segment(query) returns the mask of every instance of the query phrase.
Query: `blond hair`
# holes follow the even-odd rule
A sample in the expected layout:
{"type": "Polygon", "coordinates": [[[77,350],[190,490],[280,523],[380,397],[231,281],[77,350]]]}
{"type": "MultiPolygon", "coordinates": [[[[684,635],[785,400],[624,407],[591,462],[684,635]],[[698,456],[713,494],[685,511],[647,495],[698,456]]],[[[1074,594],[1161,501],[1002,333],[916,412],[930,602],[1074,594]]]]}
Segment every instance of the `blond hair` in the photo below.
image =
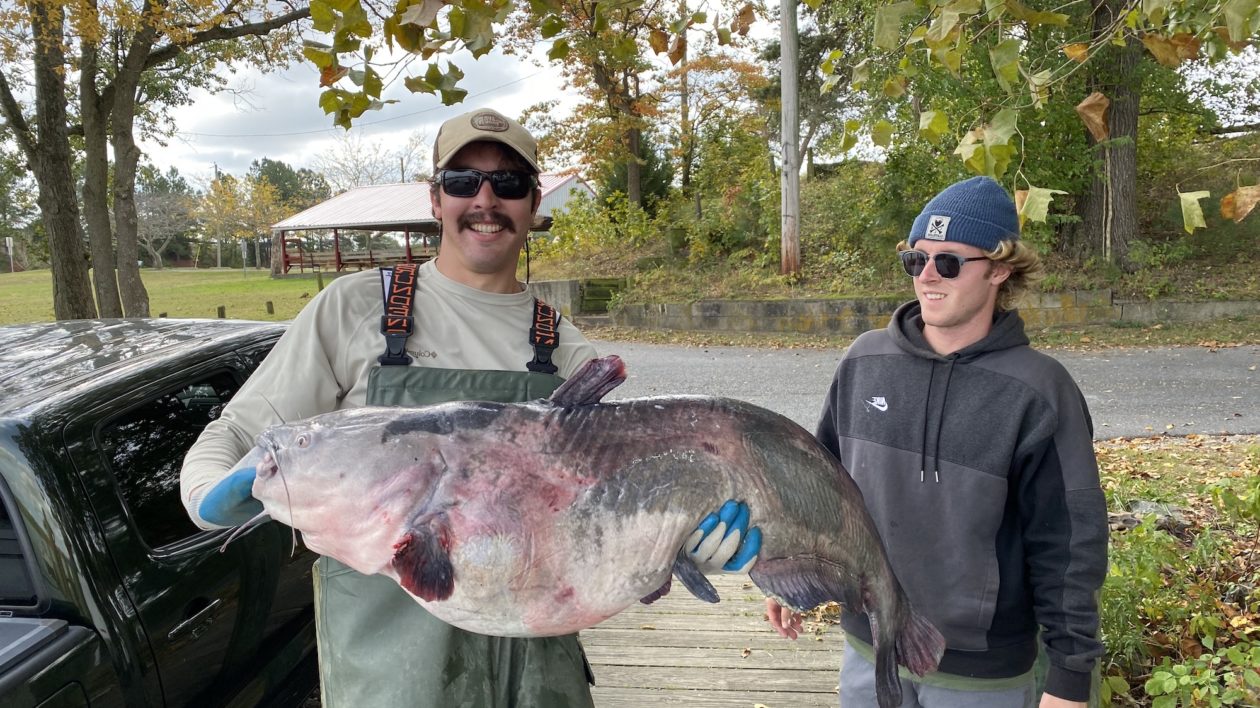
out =
{"type": "MultiPolygon", "coordinates": [[[[1015,309],[1019,303],[1030,291],[1034,285],[1045,276],[1044,267],[1037,252],[1018,238],[1000,241],[997,248],[984,254],[993,262],[1007,264],[1011,269],[1011,274],[1000,286],[996,301],[996,311],[1001,312],[1015,309]]],[[[903,240],[895,246],[898,252],[912,249],[907,241],[903,240]]]]}

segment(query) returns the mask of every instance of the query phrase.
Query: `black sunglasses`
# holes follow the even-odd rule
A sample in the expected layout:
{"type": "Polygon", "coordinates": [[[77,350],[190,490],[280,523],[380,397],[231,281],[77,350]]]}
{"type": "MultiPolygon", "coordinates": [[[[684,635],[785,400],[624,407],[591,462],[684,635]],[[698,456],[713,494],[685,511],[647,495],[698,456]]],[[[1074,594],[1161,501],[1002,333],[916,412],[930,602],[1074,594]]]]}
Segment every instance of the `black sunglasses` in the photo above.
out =
{"type": "Polygon", "coordinates": [[[929,258],[934,262],[935,268],[940,277],[946,279],[953,279],[959,275],[964,264],[973,261],[988,260],[987,256],[971,257],[965,257],[950,253],[939,253],[932,255],[916,250],[907,250],[899,253],[902,264],[906,273],[912,277],[918,277],[926,268],[929,258]]]}
{"type": "Polygon", "coordinates": [[[451,169],[440,171],[437,177],[445,193],[453,197],[466,198],[475,196],[480,189],[484,180],[488,179],[495,195],[502,199],[521,199],[530,195],[535,185],[534,175],[526,171],[506,170],[497,170],[490,173],[474,169],[451,169]]]}

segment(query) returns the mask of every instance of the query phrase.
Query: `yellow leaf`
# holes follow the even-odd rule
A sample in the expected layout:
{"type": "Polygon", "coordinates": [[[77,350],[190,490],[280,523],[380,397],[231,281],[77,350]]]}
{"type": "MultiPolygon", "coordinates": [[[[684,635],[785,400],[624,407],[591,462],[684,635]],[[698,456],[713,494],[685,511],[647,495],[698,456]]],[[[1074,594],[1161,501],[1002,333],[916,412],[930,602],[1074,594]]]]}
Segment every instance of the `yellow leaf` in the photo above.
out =
{"type": "Polygon", "coordinates": [[[742,36],[746,36],[755,20],[755,13],[754,6],[750,3],[746,3],[738,12],[731,24],[731,30],[742,36]]]}
{"type": "Polygon", "coordinates": [[[1049,207],[1054,195],[1068,193],[1064,191],[1030,186],[1029,190],[1021,190],[1026,195],[1024,200],[1016,200],[1021,228],[1026,220],[1037,222],[1045,222],[1047,217],[1049,207]]]}
{"type": "Polygon", "coordinates": [[[893,127],[887,120],[881,119],[872,127],[872,141],[877,145],[881,147],[887,147],[891,142],[893,127]]]}
{"type": "Polygon", "coordinates": [[[893,76],[885,81],[883,87],[883,93],[890,98],[898,98],[905,94],[906,90],[906,79],[901,76],[893,76]]]}
{"type": "Polygon", "coordinates": [[[1260,200],[1260,185],[1239,187],[1236,191],[1225,196],[1221,202],[1221,213],[1224,218],[1233,220],[1235,223],[1239,223],[1250,214],[1260,200]]]}
{"type": "Polygon", "coordinates": [[[1100,92],[1094,92],[1078,104],[1075,109],[1081,119],[1084,123],[1096,142],[1105,141],[1109,136],[1107,114],[1110,102],[1108,98],[1100,92]]]}
{"type": "Polygon", "coordinates": [[[1064,46],[1063,50],[1064,54],[1070,59],[1079,63],[1082,63],[1088,59],[1089,55],[1089,45],[1082,43],[1075,43],[1064,46]]]}
{"type": "Polygon", "coordinates": [[[1207,228],[1199,201],[1210,196],[1210,191],[1199,191],[1187,193],[1179,193],[1180,202],[1182,207],[1184,228],[1187,233],[1193,233],[1195,228],[1207,228]]]}

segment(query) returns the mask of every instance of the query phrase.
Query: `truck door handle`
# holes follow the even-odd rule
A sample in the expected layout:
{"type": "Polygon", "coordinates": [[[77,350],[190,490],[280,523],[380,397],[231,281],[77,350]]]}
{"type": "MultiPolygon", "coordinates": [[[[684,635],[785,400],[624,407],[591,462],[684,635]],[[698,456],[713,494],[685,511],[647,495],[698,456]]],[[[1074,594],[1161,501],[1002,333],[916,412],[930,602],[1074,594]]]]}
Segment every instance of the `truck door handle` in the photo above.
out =
{"type": "Polygon", "coordinates": [[[168,633],[168,640],[173,640],[179,635],[185,632],[190,632],[193,639],[198,637],[213,619],[214,612],[221,603],[221,599],[215,599],[174,627],[168,633]]]}

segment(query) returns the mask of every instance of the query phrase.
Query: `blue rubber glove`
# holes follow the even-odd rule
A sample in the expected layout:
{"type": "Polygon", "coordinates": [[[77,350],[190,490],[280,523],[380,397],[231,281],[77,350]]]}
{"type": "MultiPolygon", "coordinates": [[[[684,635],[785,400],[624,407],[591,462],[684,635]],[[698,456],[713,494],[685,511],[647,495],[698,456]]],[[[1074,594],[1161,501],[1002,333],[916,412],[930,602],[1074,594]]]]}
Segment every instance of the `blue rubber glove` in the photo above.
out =
{"type": "Polygon", "coordinates": [[[717,513],[711,513],[703,519],[684,545],[684,549],[702,572],[709,573],[721,572],[742,574],[748,572],[756,562],[761,547],[762,535],[759,527],[748,529],[750,514],[746,504],[732,499],[726,501],[717,513]]]}
{"type": "Polygon", "coordinates": [[[216,484],[205,496],[198,507],[198,513],[204,521],[221,526],[240,526],[264,511],[263,504],[252,496],[252,487],[256,474],[256,467],[248,466],[237,470],[216,484]]]}

